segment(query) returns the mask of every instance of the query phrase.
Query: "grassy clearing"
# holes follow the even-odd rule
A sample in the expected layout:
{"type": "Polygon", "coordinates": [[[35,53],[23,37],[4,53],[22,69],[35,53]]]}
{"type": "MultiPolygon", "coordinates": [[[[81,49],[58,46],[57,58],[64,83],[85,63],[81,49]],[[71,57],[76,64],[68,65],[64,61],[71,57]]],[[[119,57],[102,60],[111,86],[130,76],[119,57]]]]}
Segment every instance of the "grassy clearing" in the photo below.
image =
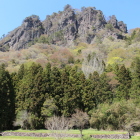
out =
{"type": "MultiPolygon", "coordinates": [[[[49,137],[45,138],[41,137],[29,137],[23,136],[25,137],[15,136],[2,136],[1,135],[0,140],[27,140],[25,139],[30,140],[54,140],[54,138],[49,137]]],[[[89,130],[83,130],[83,134],[86,136],[88,136],[92,134],[123,134],[128,132],[124,131],[99,131],[91,129],[87,129],[89,130]]],[[[21,132],[36,133],[51,133],[51,131],[47,130],[35,130],[31,131],[27,130],[17,130],[15,131],[9,131],[12,132],[21,132]]],[[[67,131],[67,133],[74,134],[80,134],[79,130],[71,130],[67,131]]],[[[134,136],[130,139],[133,140],[140,140],[140,136],[134,136]]],[[[65,138],[65,140],[80,140],[80,138],[65,138]]],[[[115,140],[113,139],[100,139],[103,140],[115,140]]],[[[92,139],[95,140],[101,140],[99,139],[92,139]]]]}

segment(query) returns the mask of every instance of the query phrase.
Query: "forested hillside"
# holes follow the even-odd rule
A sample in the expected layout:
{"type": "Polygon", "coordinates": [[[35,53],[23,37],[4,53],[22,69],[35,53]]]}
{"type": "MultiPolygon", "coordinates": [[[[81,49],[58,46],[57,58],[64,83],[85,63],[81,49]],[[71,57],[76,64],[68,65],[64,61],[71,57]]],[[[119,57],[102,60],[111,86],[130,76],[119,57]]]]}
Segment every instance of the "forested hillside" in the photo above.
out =
{"type": "Polygon", "coordinates": [[[124,130],[132,129],[136,131],[140,129],[139,117],[140,115],[140,54],[140,29],[138,28],[131,30],[127,33],[127,26],[121,21],[119,23],[114,15],[105,20],[105,18],[102,12],[94,7],[82,7],[80,11],[73,10],[70,5],[66,5],[64,10],[47,17],[43,22],[40,21],[38,16],[33,15],[25,19],[20,27],[19,27],[0,40],[0,113],[0,130],[21,128],[26,129],[42,129],[47,118],[51,117],[55,115],[59,116],[72,117],[72,115],[75,111],[77,109],[81,110],[90,116],[88,125],[85,127],[90,127],[98,129],[106,129],[111,130],[126,129],[124,130]]]}
{"type": "Polygon", "coordinates": [[[131,121],[133,123],[138,121],[139,117],[139,91],[140,75],[139,77],[140,69],[140,59],[136,58],[133,62],[130,69],[126,69],[124,65],[119,67],[116,63],[113,68],[110,64],[100,76],[96,71],[89,75],[90,76],[86,79],[83,72],[76,67],[67,66],[62,69],[56,67],[52,67],[49,62],[44,69],[38,64],[33,63],[30,65],[22,64],[18,72],[16,73],[9,74],[9,72],[5,70],[4,65],[1,65],[0,70],[0,78],[1,82],[0,86],[1,112],[1,122],[0,129],[12,129],[13,121],[15,126],[17,125],[22,126],[26,122],[27,128],[31,129],[44,128],[44,122],[46,117],[50,117],[54,115],[54,114],[59,116],[63,115],[69,117],[74,113],[75,109],[79,109],[90,114],[91,115],[90,122],[90,126],[94,128],[103,129],[124,129],[124,126],[130,125],[131,121]]]}

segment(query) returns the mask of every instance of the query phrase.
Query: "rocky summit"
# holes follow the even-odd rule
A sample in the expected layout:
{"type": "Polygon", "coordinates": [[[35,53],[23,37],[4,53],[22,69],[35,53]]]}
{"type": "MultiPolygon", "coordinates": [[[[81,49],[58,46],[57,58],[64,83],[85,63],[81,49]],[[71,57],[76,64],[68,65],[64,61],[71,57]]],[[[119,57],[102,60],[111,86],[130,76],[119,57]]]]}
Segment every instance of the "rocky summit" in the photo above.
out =
{"type": "Polygon", "coordinates": [[[125,33],[127,33],[127,26],[121,21],[119,22],[114,15],[112,16],[107,20],[105,18],[102,12],[93,7],[86,7],[88,8],[82,7],[79,11],[72,8],[71,7],[70,5],[66,5],[64,9],[64,11],[59,11],[58,13],[54,13],[51,15],[46,16],[45,20],[41,22],[38,16],[34,15],[28,17],[24,19],[22,25],[12,31],[2,39],[0,41],[0,51],[2,51],[17,50],[26,48],[30,46],[29,44],[35,42],[35,40],[41,37],[41,36],[45,36],[46,39],[48,44],[54,44],[60,46],[66,46],[68,47],[79,43],[80,42],[84,42],[90,44],[91,44],[97,41],[101,40],[106,37],[110,37],[110,36],[114,39],[123,39],[125,33]]]}

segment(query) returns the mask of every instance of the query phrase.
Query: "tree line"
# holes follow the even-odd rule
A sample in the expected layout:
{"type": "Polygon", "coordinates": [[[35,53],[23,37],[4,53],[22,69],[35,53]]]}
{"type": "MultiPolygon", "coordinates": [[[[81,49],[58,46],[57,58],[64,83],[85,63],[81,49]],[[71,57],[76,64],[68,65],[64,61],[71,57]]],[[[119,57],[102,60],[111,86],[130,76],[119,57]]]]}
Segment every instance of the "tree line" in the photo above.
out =
{"type": "Polygon", "coordinates": [[[17,72],[11,74],[6,70],[4,65],[0,65],[0,123],[0,130],[12,129],[16,126],[26,129],[37,129],[44,128],[45,119],[54,115],[59,116],[71,117],[75,112],[76,109],[82,110],[83,112],[87,112],[90,116],[89,123],[89,127],[100,129],[123,129],[123,125],[127,127],[131,126],[130,122],[134,121],[137,122],[139,114],[140,89],[140,59],[136,58],[129,69],[123,65],[119,66],[116,64],[107,66],[104,72],[100,75],[95,71],[86,79],[84,74],[78,67],[74,66],[67,66],[62,69],[56,67],[52,67],[49,62],[44,69],[40,64],[33,63],[29,66],[22,64],[17,72]],[[128,105],[130,102],[133,106],[128,105]]]}

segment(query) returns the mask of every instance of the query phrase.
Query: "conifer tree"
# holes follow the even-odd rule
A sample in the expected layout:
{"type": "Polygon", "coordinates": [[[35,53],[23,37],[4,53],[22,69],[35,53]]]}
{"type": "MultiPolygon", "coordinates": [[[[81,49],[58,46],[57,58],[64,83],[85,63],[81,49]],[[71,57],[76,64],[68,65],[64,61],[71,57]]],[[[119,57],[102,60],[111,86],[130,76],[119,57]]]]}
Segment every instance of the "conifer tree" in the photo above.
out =
{"type": "Polygon", "coordinates": [[[94,100],[95,104],[95,108],[98,104],[98,90],[100,79],[98,72],[94,71],[93,74],[91,74],[89,78],[90,78],[91,82],[92,86],[91,84],[92,88],[91,86],[91,92],[93,92],[93,97],[95,101],[94,100]]]}
{"type": "Polygon", "coordinates": [[[53,98],[55,103],[58,108],[58,112],[60,116],[61,113],[61,107],[62,101],[61,100],[63,96],[63,94],[61,84],[61,74],[60,70],[56,67],[53,67],[51,71],[50,80],[51,78],[50,94],[49,92],[50,98],[53,98]]]}
{"type": "Polygon", "coordinates": [[[12,124],[15,116],[15,107],[14,102],[15,102],[14,98],[15,98],[13,86],[11,77],[8,71],[5,70],[5,66],[4,65],[0,65],[0,130],[10,129],[12,128],[12,124]]]}
{"type": "Polygon", "coordinates": [[[132,63],[131,68],[132,76],[132,80],[130,92],[130,98],[139,100],[140,98],[140,58],[135,58],[135,59],[132,63]]]}
{"type": "Polygon", "coordinates": [[[67,116],[69,111],[69,105],[68,107],[69,100],[68,102],[69,98],[68,95],[69,97],[69,87],[70,89],[69,80],[69,71],[70,71],[68,67],[66,68],[64,68],[61,73],[61,84],[63,92],[62,105],[61,111],[63,115],[67,116]]]}
{"type": "Polygon", "coordinates": [[[82,95],[82,100],[84,107],[84,111],[88,112],[89,111],[95,107],[95,96],[94,95],[92,81],[90,79],[86,79],[85,84],[84,88],[83,86],[82,95]]]}
{"type": "Polygon", "coordinates": [[[83,108],[82,101],[82,92],[81,92],[83,88],[83,86],[81,89],[81,78],[80,80],[81,73],[78,73],[77,71],[77,67],[73,67],[69,72],[69,80],[67,84],[68,85],[65,85],[64,93],[63,102],[63,106],[65,111],[64,115],[68,116],[72,114],[76,108],[80,108],[79,109],[83,108]]]}
{"type": "Polygon", "coordinates": [[[129,98],[129,91],[131,87],[131,80],[130,73],[128,69],[127,70],[123,64],[118,71],[117,77],[116,78],[118,81],[118,85],[116,89],[115,95],[118,101],[119,100],[123,99],[128,100],[129,98]]]}
{"type": "Polygon", "coordinates": [[[106,73],[102,73],[100,76],[100,80],[98,88],[98,100],[100,101],[98,101],[100,104],[106,102],[107,103],[111,103],[113,98],[113,95],[111,89],[111,85],[109,83],[110,79],[107,77],[106,73]]]}
{"type": "Polygon", "coordinates": [[[46,94],[47,96],[51,91],[50,92],[51,88],[50,90],[51,84],[51,76],[50,78],[51,74],[51,64],[49,63],[48,62],[43,72],[43,83],[44,91],[46,94]]]}
{"type": "Polygon", "coordinates": [[[43,85],[43,79],[42,74],[43,70],[41,66],[37,64],[33,63],[29,68],[27,71],[26,75],[24,75],[23,79],[20,81],[21,83],[18,88],[16,98],[16,108],[17,114],[19,111],[26,110],[27,110],[27,113],[30,117],[28,124],[29,122],[29,127],[33,128],[38,127],[41,125],[40,119],[41,115],[41,108],[43,105],[45,99],[44,98],[44,89],[42,85],[43,85]],[[33,123],[33,120],[37,122],[38,123],[33,123]]]}
{"type": "Polygon", "coordinates": [[[17,75],[19,80],[21,80],[24,76],[25,71],[24,64],[22,64],[19,69],[17,75]]]}

